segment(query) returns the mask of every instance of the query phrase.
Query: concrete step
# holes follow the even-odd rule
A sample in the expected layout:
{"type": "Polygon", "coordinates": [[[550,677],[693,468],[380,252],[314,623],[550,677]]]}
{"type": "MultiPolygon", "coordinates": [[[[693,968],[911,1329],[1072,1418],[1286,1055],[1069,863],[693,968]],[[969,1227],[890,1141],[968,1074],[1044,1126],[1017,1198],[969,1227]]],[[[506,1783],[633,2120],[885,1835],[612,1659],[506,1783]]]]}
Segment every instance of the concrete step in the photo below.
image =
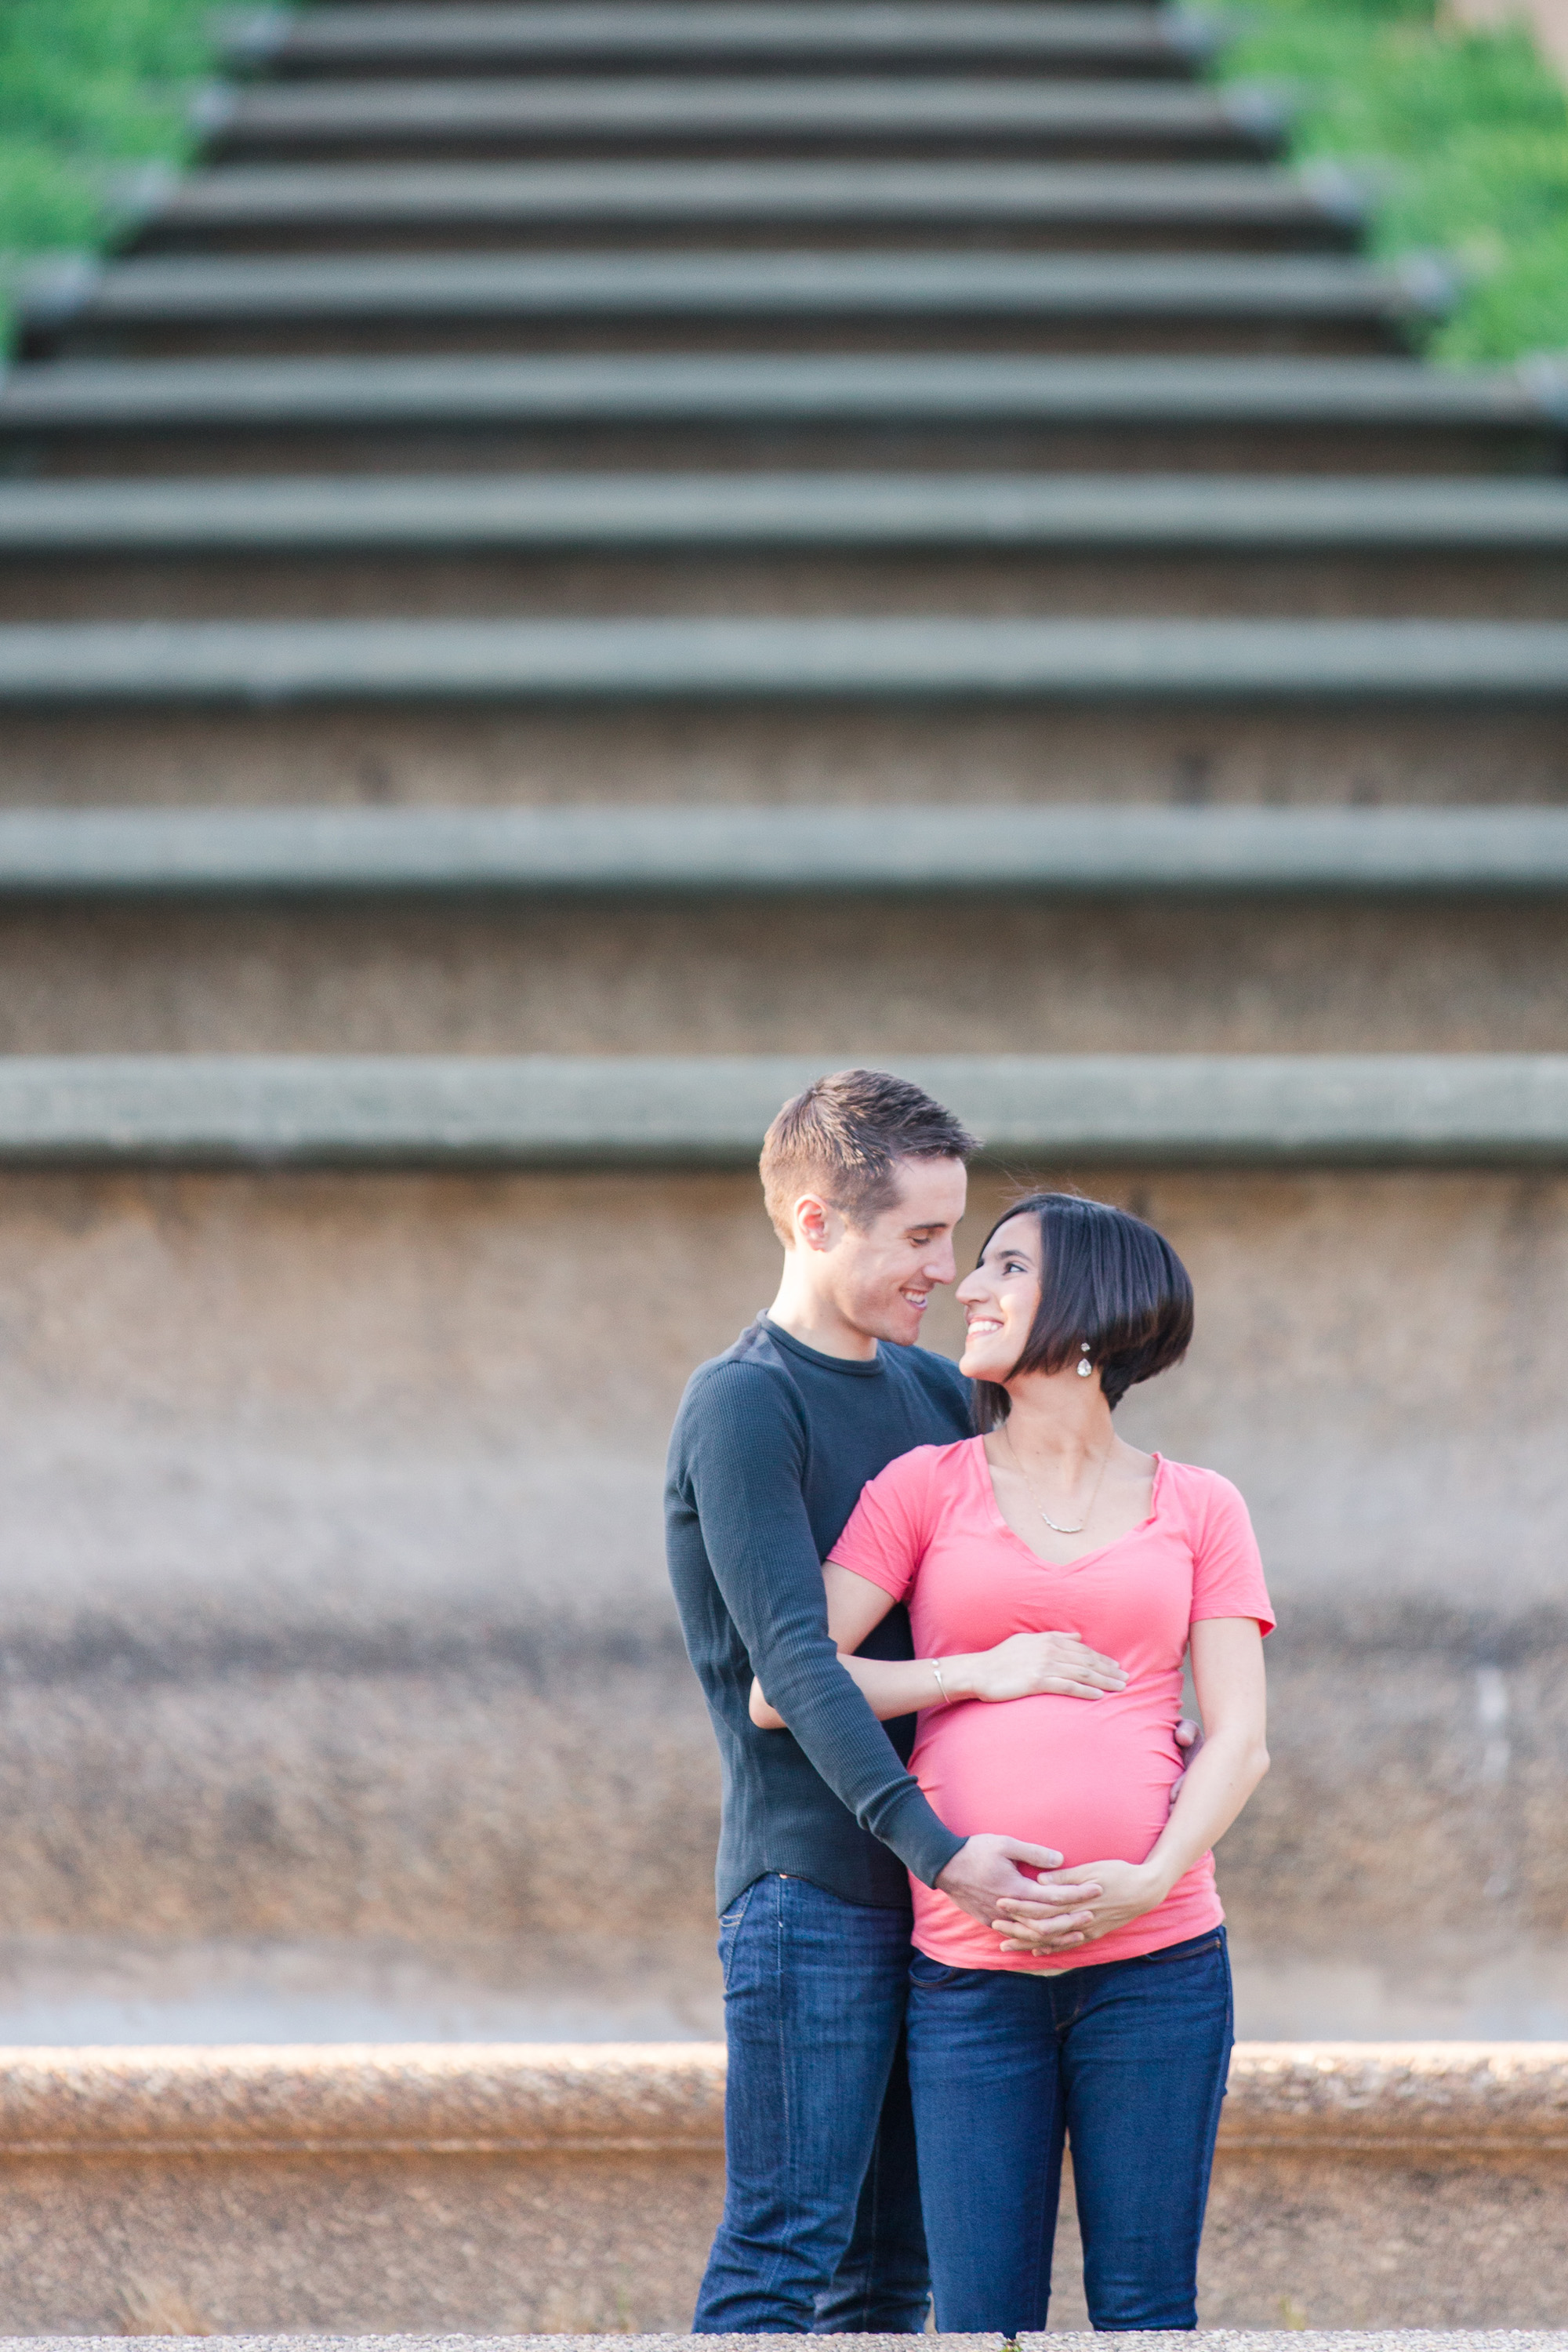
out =
{"type": "Polygon", "coordinates": [[[930,1053],[1552,1053],[1564,1045],[1568,959],[1562,813],[1454,811],[913,808],[268,811],[0,812],[0,1056],[90,1055],[754,1055],[843,1053],[843,1006],[854,1006],[856,1051],[883,1063],[930,1053]]]}
{"type": "Polygon", "coordinates": [[[1568,891],[1568,811],[1554,808],[1384,809],[900,807],[874,808],[365,809],[0,811],[0,898],[11,903],[121,899],[342,898],[515,895],[545,898],[902,895],[939,891],[1059,898],[1258,896],[1551,897],[1568,891]]]}
{"type": "MultiPolygon", "coordinates": [[[[1378,352],[1445,305],[1449,289],[1434,271],[1327,256],[723,252],[129,259],[88,284],[68,333],[70,349],[153,350],[205,344],[350,349],[369,337],[390,350],[498,339],[537,351],[545,340],[609,340],[618,346],[743,344],[795,351],[810,336],[837,346],[929,343],[933,334],[1009,348],[1286,349],[1378,352]]],[[[45,331],[55,341],[66,322],[51,313],[45,331]]]]}
{"type": "Polygon", "coordinates": [[[594,0],[576,5],[324,5],[299,14],[266,10],[234,22],[226,49],[233,66],[276,79],[330,74],[439,74],[480,69],[605,73],[790,68],[836,72],[953,69],[1184,72],[1211,52],[1217,36],[1214,22],[1185,11],[1100,0],[1100,5],[1024,5],[1024,0],[970,0],[970,5],[663,5],[594,0]]]}
{"type": "Polygon", "coordinates": [[[976,619],[971,614],[931,618],[96,624],[0,627],[0,705],[7,714],[0,800],[10,804],[473,803],[1060,801],[1532,803],[1568,795],[1568,627],[1557,623],[976,619]]]}
{"type": "Polygon", "coordinates": [[[763,619],[265,624],[130,624],[0,628],[0,706],[14,711],[173,706],[416,704],[909,704],[1187,706],[1251,705],[1552,708],[1568,697],[1568,625],[1429,622],[979,621],[955,614],[937,620],[763,619]]]}
{"type": "Polygon", "coordinates": [[[1568,553],[1568,481],[1119,477],[757,475],[526,475],[298,478],[0,483],[0,559],[19,562],[86,554],[173,552],[224,558],[256,552],[364,551],[408,553],[489,548],[528,552],[608,550],[1100,550],[1128,553],[1162,549],[1247,551],[1568,553]]]}
{"type": "Polygon", "coordinates": [[[759,163],[744,163],[379,165],[232,165],[179,180],[142,226],[137,241],[142,251],[456,245],[464,247],[619,240],[755,244],[789,239],[915,244],[968,236],[994,246],[1121,245],[1321,247],[1347,245],[1360,230],[1363,207],[1349,176],[1326,171],[1300,175],[1254,164],[1144,165],[759,163]]]}
{"type": "MultiPolygon", "coordinates": [[[[0,1164],[63,1166],[751,1167],[776,1107],[822,1069],[816,1056],[613,1057],[76,1055],[0,1059],[0,1164]]],[[[1568,1055],[900,1056],[900,1070],[948,1103],[984,1138],[987,1150],[1149,1166],[1562,1166],[1568,1163],[1568,1055]]]]}
{"type": "Polygon", "coordinates": [[[796,77],[346,80],[246,87],[208,94],[201,121],[220,154],[282,159],[305,154],[347,160],[404,155],[533,159],[542,152],[631,157],[684,151],[748,159],[758,152],[932,157],[964,153],[989,163],[1003,153],[1078,154],[1109,160],[1258,158],[1279,151],[1283,127],[1279,106],[1258,91],[1214,89],[1163,80],[964,78],[946,75],[892,79],[796,77]]]}
{"type": "Polygon", "coordinates": [[[1420,615],[1529,620],[1568,617],[1568,483],[1200,477],[511,475],[0,484],[0,621],[237,618],[528,617],[826,613],[1055,614],[1420,615]]]}
{"type": "Polygon", "coordinates": [[[47,466],[90,471],[187,467],[192,446],[221,452],[237,470],[296,469],[302,446],[328,448],[334,467],[506,463],[723,467],[785,462],[976,470],[1011,458],[1047,467],[1185,465],[1279,472],[1281,457],[1335,470],[1562,469],[1568,443],[1568,373],[1546,365],[1503,371],[1446,371],[1398,360],[957,357],[929,352],[921,357],[463,358],[43,362],[0,375],[0,446],[12,470],[47,466]]]}
{"type": "MultiPolygon", "coordinates": [[[[214,2327],[218,2352],[333,2352],[347,2336],[370,2352],[443,2352],[455,2337],[479,2352],[556,2352],[568,2325],[583,2352],[711,2352],[713,2337],[683,2334],[723,2195],[723,2045],[689,2040],[657,2044],[347,2044],[9,2051],[0,2082],[0,2134],[11,2186],[2,2239],[18,2321],[43,2352],[88,2352],[127,2312],[153,2325],[214,2327]],[[188,2287],[149,2272],[173,2242],[188,2287]]],[[[1230,2060],[1199,2290],[1205,2315],[1244,2352],[1563,2352],[1568,2338],[1547,2328],[1568,2206],[1552,2144],[1566,2085],[1562,2044],[1241,2042],[1230,2060]],[[1268,2324],[1305,2289],[1328,2333],[1271,2333],[1268,2324]],[[1510,2263],[1489,2261],[1500,2212],[1531,2219],[1510,2263]],[[1293,2185],[1291,2236],[1272,2228],[1282,2171],[1293,2185]]],[[[1020,2352],[1099,2352],[1100,2338],[1078,2328],[1082,2252],[1068,2180],[1055,2251],[1057,2327],[1019,2336],[1020,2352]]],[[[931,2352],[1005,2352],[1002,2334],[934,2334],[931,2352]]],[[[901,2352],[898,2335],[827,2336],[828,2352],[901,2352]]],[[[768,2336],[728,2335],[718,2352],[771,2352],[768,2336]]]]}

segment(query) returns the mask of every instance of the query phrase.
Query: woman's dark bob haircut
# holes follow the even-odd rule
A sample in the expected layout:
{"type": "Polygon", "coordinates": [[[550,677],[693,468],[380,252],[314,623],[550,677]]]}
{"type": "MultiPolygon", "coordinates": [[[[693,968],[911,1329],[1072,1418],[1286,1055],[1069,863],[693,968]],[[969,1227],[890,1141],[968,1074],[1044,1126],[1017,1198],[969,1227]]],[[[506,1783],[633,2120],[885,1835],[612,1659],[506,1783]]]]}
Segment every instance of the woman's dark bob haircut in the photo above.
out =
{"type": "MultiPolygon", "coordinates": [[[[1017,1199],[998,1219],[982,1245],[981,1257],[997,1231],[1015,1219],[1030,1217],[1037,1226],[1042,1266],[1040,1296],[1032,1328],[1012,1376],[1035,1371],[1058,1372],[1079,1360],[1084,1343],[1112,1411],[1130,1389],[1178,1363],[1189,1347],[1194,1321],[1191,1277],[1169,1243],[1151,1225],[1118,1207],[1069,1193],[1033,1192],[1017,1199]]],[[[981,1380],[975,1383],[975,1420],[981,1433],[1005,1422],[1012,1402],[1003,1385],[981,1380]]]]}

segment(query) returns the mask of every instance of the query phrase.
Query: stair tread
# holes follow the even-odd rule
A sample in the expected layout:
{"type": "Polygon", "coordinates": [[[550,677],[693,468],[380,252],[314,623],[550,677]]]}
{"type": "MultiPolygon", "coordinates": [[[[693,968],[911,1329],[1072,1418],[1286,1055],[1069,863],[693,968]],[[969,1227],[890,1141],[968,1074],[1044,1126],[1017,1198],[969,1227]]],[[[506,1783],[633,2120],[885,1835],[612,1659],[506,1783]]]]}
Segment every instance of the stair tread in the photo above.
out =
{"type": "Polygon", "coordinates": [[[1561,892],[1568,888],[1568,811],[1552,808],[1379,808],[898,806],[615,806],[594,808],[324,808],[0,811],[0,897],[484,891],[883,891],[978,889],[1177,894],[1194,891],[1561,892]]]}
{"type": "Polygon", "coordinates": [[[742,220],[1116,221],[1315,224],[1355,219],[1359,209],[1349,180],[1299,175],[1259,165],[929,164],[756,162],[613,164],[235,165],[195,174],[174,188],[156,214],[158,221],[181,226],[318,224],[325,235],[337,226],[364,222],[742,220]]]}
{"type": "Polygon", "coordinates": [[[1540,425],[1559,430],[1568,424],[1568,367],[1441,371],[1413,360],[1220,357],[711,356],[378,356],[41,362],[0,375],[0,432],[249,424],[533,423],[997,421],[1089,422],[1184,420],[1540,425]]]}
{"type": "MultiPolygon", "coordinates": [[[[416,1160],[523,1164],[615,1158],[727,1164],[754,1161],[759,1138],[779,1105],[821,1072],[822,1056],[195,1055],[188,1055],[7,1056],[0,1060],[0,1161],[361,1161],[416,1160]]],[[[1043,1145],[1138,1159],[1255,1161],[1559,1160],[1568,1149],[1568,1054],[900,1055],[900,1073],[951,1105],[996,1150],[1043,1145]]]]}
{"type": "Polygon", "coordinates": [[[1261,93],[1160,80],[965,79],[946,76],[892,79],[804,78],[507,79],[316,81],[241,88],[228,93],[223,116],[212,99],[215,126],[243,138],[311,139],[375,135],[584,135],[845,134],[861,137],[1098,130],[1128,134],[1277,137],[1282,117],[1261,93]]]}
{"type": "Polygon", "coordinates": [[[338,547],[536,549],[627,546],[914,547],[934,544],[1018,549],[1058,547],[1375,550],[1384,548],[1563,550],[1568,547],[1568,480],[1092,475],[512,475],[0,482],[0,553],[30,556],[73,551],[328,550],[338,547]]]}
{"type": "Polygon", "coordinates": [[[1568,699],[1568,624],[1370,620],[979,619],[960,615],[929,618],[314,621],[307,623],[106,623],[0,626],[0,705],[458,700],[583,701],[918,700],[1278,699],[1330,702],[1408,698],[1426,703],[1568,699]]]}
{"type": "Polygon", "coordinates": [[[1439,286],[1418,274],[1342,256],[952,253],[663,252],[266,257],[129,259],[82,283],[83,315],[108,323],[386,315],[417,317],[901,316],[1112,317],[1126,315],[1395,319],[1435,306],[1439,286]]]}
{"type": "Polygon", "coordinates": [[[237,31],[228,45],[236,59],[286,70],[300,64],[357,66],[384,61],[415,64],[441,59],[539,61],[562,56],[630,64],[647,57],[897,59],[906,57],[1035,58],[1083,53],[1188,57],[1208,46],[1209,29],[1201,18],[1160,7],[1114,5],[836,5],[782,6],[774,5],[321,7],[298,16],[271,15],[237,31]]]}

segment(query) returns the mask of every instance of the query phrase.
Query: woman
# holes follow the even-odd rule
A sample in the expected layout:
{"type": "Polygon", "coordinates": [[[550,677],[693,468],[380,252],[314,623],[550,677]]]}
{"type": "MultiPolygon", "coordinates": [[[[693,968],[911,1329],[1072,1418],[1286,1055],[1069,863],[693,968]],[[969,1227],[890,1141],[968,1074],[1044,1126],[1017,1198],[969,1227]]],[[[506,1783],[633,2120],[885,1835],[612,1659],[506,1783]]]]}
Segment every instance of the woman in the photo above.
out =
{"type": "Polygon", "coordinates": [[[1192,1286],[1170,1244],[1143,1222],[1092,1200],[1038,1192],[1006,1213],[958,1293],[968,1328],[961,1368],[976,1381],[978,1437],[903,1455],[869,1484],[826,1568],[830,1630],[842,1653],[853,1653],[897,1600],[908,1599],[918,1658],[905,1663],[844,1658],[880,1717],[925,1708],[910,1767],[941,1816],[959,1834],[996,1824],[1063,1852],[1064,1866],[1043,1881],[1070,1899],[1078,1931],[1048,1937],[1015,1904],[987,1931],[917,1882],[909,2033],[922,2196],[940,2331],[1044,2329],[1064,2137],[1071,2137],[1089,2314],[1096,2329],[1194,2328],[1197,2250],[1232,2038],[1229,1969],[1210,1852],[1266,1771],[1261,1638],[1274,1622],[1245,1504],[1222,1476],[1142,1453],[1115,1435],[1110,1414],[1129,1388],[1181,1360],[1192,1334],[1192,1286]],[[1027,1650],[1028,1696],[997,1687],[1005,1646],[1074,1639],[1062,1679],[1044,1687],[1039,1652],[1027,1650]],[[1173,1803],[1184,1658],[1189,1658],[1206,1737],[1173,1803]]]}

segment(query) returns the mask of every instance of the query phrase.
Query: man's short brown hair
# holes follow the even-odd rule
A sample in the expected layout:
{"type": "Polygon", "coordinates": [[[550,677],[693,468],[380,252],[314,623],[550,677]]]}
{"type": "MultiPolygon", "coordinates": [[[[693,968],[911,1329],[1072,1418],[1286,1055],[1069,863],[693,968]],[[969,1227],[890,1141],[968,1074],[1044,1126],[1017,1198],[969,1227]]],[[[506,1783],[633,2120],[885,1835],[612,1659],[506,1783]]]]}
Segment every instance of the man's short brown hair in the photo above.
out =
{"type": "Polygon", "coordinates": [[[959,1119],[919,1087],[889,1073],[852,1068],[820,1078],[783,1107],[767,1130],[759,1164],[768,1214],[782,1241],[793,1243],[792,1210],[802,1194],[814,1192],[835,1206],[851,1225],[862,1230],[897,1195],[896,1162],[902,1159],[954,1159],[967,1162],[980,1145],[959,1119]]]}

